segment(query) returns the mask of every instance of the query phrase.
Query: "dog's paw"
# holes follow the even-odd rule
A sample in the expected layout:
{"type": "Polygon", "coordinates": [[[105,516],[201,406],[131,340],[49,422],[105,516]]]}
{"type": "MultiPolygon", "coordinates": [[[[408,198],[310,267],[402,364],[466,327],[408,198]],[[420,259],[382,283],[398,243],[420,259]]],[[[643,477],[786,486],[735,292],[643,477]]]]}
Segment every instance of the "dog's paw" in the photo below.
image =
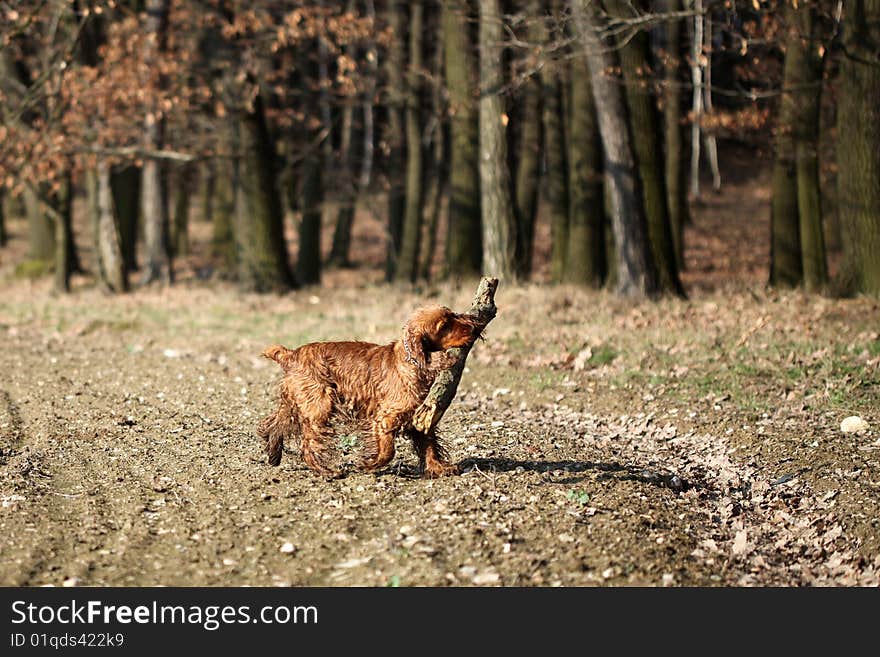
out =
{"type": "Polygon", "coordinates": [[[458,466],[454,464],[440,464],[426,468],[423,475],[425,479],[432,479],[447,476],[460,475],[460,470],[458,466]]]}

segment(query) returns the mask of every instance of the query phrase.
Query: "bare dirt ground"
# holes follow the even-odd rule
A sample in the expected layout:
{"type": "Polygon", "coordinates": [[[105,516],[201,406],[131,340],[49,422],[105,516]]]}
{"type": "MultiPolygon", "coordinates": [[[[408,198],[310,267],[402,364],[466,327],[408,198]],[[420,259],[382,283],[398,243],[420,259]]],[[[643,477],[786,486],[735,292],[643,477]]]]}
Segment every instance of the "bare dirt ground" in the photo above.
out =
{"type": "MultiPolygon", "coordinates": [[[[407,292],[376,284],[377,239],[360,241],[360,269],[328,274],[325,287],[276,296],[241,295],[224,282],[197,280],[198,252],[171,289],[142,289],[118,299],[101,294],[87,278],[77,278],[74,295],[51,296],[47,280],[19,280],[11,273],[24,226],[12,222],[13,241],[0,258],[0,585],[495,585],[508,586],[651,585],[880,585],[880,306],[876,299],[840,300],[765,290],[768,192],[758,179],[731,182],[722,195],[696,208],[686,277],[690,299],[633,304],[603,292],[531,284],[498,288],[499,314],[472,353],[457,398],[441,425],[453,459],[463,465],[464,475],[431,481],[418,478],[413,453],[401,442],[396,459],[386,471],[325,482],[304,468],[293,445],[278,469],[266,465],[254,427],[275,402],[276,366],[257,357],[265,345],[329,339],[394,340],[411,309],[430,301],[465,309],[476,285],[434,285],[407,292]],[[859,434],[842,434],[839,422],[850,414],[863,416],[870,428],[859,434]]],[[[196,222],[196,245],[209,229],[196,222]]]]}

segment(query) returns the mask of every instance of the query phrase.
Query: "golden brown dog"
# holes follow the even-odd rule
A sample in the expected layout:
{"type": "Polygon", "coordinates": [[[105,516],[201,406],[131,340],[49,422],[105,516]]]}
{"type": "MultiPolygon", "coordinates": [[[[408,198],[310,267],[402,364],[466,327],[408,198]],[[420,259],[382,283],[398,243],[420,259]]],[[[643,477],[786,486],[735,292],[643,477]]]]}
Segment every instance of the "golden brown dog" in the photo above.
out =
{"type": "Polygon", "coordinates": [[[418,309],[404,325],[402,338],[385,345],[354,341],[309,343],[292,350],[279,345],[268,347],[262,355],[277,362],[284,370],[278,409],[259,424],[258,433],[264,441],[269,464],[280,464],[285,436],[299,435],[303,459],[311,469],[325,477],[339,474],[331,465],[335,445],[332,419],[338,415],[355,418],[365,429],[366,438],[360,465],[365,471],[372,471],[389,464],[395,453],[394,438],[404,433],[411,439],[426,478],[458,472],[446,459],[435,434],[421,434],[410,427],[412,416],[427,394],[438,370],[451,365],[443,351],[472,344],[482,329],[473,316],[455,313],[446,307],[433,306],[418,309]]]}

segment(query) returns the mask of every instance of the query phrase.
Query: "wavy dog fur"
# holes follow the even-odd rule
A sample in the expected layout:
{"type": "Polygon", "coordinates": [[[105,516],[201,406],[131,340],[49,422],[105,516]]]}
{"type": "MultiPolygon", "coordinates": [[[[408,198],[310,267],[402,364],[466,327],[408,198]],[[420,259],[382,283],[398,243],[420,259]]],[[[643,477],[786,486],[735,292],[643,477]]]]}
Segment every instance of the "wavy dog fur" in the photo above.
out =
{"type": "Polygon", "coordinates": [[[420,434],[409,426],[414,412],[424,399],[438,371],[451,365],[443,353],[446,349],[470,345],[479,335],[481,328],[472,316],[455,313],[446,307],[432,306],[418,309],[405,324],[401,339],[385,345],[353,341],[309,343],[292,350],[279,345],[269,346],[261,355],[276,362],[284,369],[278,409],[259,424],[258,433],[264,441],[269,464],[278,465],[281,461],[284,439],[291,436],[300,436],[303,459],[312,470],[324,476],[334,476],[339,473],[331,467],[334,437],[331,422],[335,414],[353,416],[368,426],[360,467],[369,472],[389,464],[395,453],[394,438],[403,432],[411,439],[426,478],[457,473],[457,468],[448,462],[435,434],[420,434]]]}

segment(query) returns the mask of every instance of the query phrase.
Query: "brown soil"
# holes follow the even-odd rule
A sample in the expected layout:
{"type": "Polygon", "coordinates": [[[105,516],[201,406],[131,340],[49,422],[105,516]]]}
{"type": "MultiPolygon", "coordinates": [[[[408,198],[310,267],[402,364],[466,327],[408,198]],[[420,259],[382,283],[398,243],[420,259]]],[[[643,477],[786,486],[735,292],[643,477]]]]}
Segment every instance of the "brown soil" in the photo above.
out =
{"type": "Polygon", "coordinates": [[[356,270],[329,273],[324,287],[278,296],[241,295],[223,281],[197,279],[209,227],[194,223],[196,254],[181,268],[182,282],[169,289],[143,289],[119,298],[105,296],[79,276],[72,296],[52,296],[48,280],[18,280],[10,273],[22,250],[23,223],[12,222],[13,243],[3,251],[0,310],[0,584],[5,585],[581,585],[880,585],[880,403],[880,305],[872,299],[839,300],[765,290],[766,248],[753,248],[745,260],[743,244],[765,245],[768,194],[761,177],[731,182],[721,195],[696,208],[686,279],[691,299],[631,304],[605,292],[532,284],[498,289],[499,314],[472,353],[457,399],[441,424],[452,458],[463,465],[464,475],[427,482],[417,477],[415,459],[405,444],[388,470],[325,482],[304,468],[293,445],[278,469],[266,465],[254,427],[272,409],[278,370],[257,356],[266,345],[329,339],[394,340],[409,311],[428,300],[466,309],[475,286],[432,285],[406,292],[380,284],[381,222],[362,219],[356,270]],[[843,434],[839,421],[860,414],[871,427],[861,434],[843,434]]]}

